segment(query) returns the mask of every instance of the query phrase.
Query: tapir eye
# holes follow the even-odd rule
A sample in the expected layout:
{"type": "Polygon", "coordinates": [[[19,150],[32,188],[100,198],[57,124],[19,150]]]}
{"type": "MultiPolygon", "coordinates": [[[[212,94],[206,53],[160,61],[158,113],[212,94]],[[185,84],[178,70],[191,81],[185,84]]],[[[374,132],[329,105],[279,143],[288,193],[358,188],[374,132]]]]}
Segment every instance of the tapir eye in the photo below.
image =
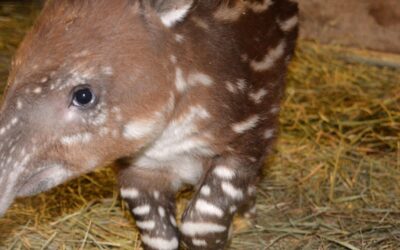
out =
{"type": "Polygon", "coordinates": [[[74,90],[73,95],[72,101],[72,105],[76,106],[77,107],[87,107],[94,103],[95,97],[95,96],[91,89],[90,88],[85,86],[86,87],[80,87],[74,90]]]}

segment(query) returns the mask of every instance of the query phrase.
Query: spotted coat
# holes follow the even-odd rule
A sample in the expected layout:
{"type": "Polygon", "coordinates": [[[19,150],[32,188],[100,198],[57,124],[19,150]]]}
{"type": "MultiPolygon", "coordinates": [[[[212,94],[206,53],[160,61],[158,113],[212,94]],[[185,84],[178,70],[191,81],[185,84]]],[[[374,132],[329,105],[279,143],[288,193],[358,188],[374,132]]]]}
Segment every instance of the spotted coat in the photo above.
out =
{"type": "Polygon", "coordinates": [[[15,197],[28,196],[47,190],[59,184],[110,163],[114,163],[122,197],[126,201],[141,233],[141,240],[145,249],[177,249],[182,243],[190,249],[224,249],[227,244],[234,214],[255,217],[256,185],[261,176],[261,170],[277,136],[280,102],[283,95],[287,65],[292,57],[298,31],[297,4],[291,0],[171,0],[95,0],[49,0],[36,23],[21,45],[14,60],[0,114],[0,191],[0,215],[5,213],[15,197]],[[192,185],[196,191],[178,224],[175,213],[175,195],[184,185],[192,185]]]}

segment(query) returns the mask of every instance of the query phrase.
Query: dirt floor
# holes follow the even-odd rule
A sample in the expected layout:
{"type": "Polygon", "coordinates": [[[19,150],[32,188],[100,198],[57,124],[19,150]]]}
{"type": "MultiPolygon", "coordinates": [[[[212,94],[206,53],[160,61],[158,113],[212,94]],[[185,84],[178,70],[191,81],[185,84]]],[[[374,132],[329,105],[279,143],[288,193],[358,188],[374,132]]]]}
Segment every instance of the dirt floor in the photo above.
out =
{"type": "Polygon", "coordinates": [[[390,52],[395,53],[400,53],[400,0],[299,0],[301,12],[301,34],[302,38],[313,39],[325,43],[347,45],[363,48],[390,52]]]}
{"type": "MultiPolygon", "coordinates": [[[[400,249],[400,56],[377,53],[366,50],[352,49],[301,40],[290,68],[286,95],[281,113],[281,135],[275,151],[266,164],[264,181],[260,182],[257,207],[258,220],[254,227],[246,227],[245,221],[236,221],[236,232],[230,250],[297,249],[400,249]]],[[[135,226],[118,194],[113,173],[108,167],[100,171],[82,177],[43,194],[17,201],[0,221],[0,250],[11,249],[138,249],[140,241],[135,226]]],[[[0,3],[0,81],[6,79],[9,60],[36,12],[37,5],[12,5],[0,3]]],[[[187,190],[178,197],[180,213],[191,194],[187,190]]],[[[326,5],[344,2],[340,0],[325,0],[326,5]]],[[[362,2],[348,0],[349,5],[362,2]]],[[[316,3],[312,0],[303,0],[309,4],[316,3]]]]}

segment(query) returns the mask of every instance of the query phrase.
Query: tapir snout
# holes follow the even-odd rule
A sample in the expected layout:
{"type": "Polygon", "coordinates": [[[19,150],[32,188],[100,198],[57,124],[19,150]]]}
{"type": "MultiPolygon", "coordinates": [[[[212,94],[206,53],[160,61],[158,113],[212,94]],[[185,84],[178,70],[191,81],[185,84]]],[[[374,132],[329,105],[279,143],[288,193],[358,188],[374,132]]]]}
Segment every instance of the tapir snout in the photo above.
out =
{"type": "Polygon", "coordinates": [[[229,233],[234,215],[255,216],[256,185],[260,178],[265,159],[277,137],[280,103],[284,90],[287,66],[293,54],[298,30],[298,8],[294,0],[112,0],[49,0],[32,30],[24,40],[14,60],[0,120],[0,213],[2,215],[15,197],[30,195],[47,190],[65,181],[110,163],[115,165],[122,198],[126,201],[141,233],[141,240],[145,249],[178,250],[181,240],[191,249],[213,250],[224,249],[229,241],[229,233]],[[184,184],[191,185],[197,189],[178,226],[175,217],[175,195],[184,184]]]}

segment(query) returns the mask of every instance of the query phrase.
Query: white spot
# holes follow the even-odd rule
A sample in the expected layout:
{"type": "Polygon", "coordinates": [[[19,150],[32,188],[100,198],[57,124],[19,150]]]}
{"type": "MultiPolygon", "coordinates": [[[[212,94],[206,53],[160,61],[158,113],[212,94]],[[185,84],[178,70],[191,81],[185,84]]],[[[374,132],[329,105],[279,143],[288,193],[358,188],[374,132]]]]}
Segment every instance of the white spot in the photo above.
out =
{"type": "Polygon", "coordinates": [[[271,108],[270,113],[275,114],[276,114],[280,111],[280,107],[277,105],[275,105],[271,108]]]}
{"type": "Polygon", "coordinates": [[[203,19],[197,17],[193,17],[191,18],[195,25],[205,30],[208,30],[209,28],[208,22],[207,24],[203,19]]]}
{"type": "Polygon", "coordinates": [[[19,99],[17,102],[17,109],[20,110],[22,109],[23,105],[21,101],[19,99]]]}
{"type": "Polygon", "coordinates": [[[144,244],[154,249],[161,250],[174,250],[178,248],[179,244],[177,237],[176,239],[175,237],[170,240],[168,240],[161,238],[155,237],[151,237],[147,235],[142,235],[141,240],[144,244]]]}
{"type": "Polygon", "coordinates": [[[122,188],[121,191],[121,197],[125,198],[126,199],[135,199],[139,197],[139,191],[135,188],[122,188]]]}
{"type": "Polygon", "coordinates": [[[249,93],[249,98],[256,104],[257,104],[261,103],[263,99],[268,92],[263,88],[261,88],[261,89],[255,92],[251,93],[249,93]]]}
{"type": "Polygon", "coordinates": [[[100,110],[100,111],[95,117],[93,120],[88,120],[89,123],[95,126],[99,126],[104,124],[107,120],[107,111],[105,110],[100,110]]]}
{"type": "Polygon", "coordinates": [[[291,31],[298,23],[298,16],[296,15],[284,21],[280,22],[279,21],[280,28],[283,30],[281,31],[287,32],[291,31]]]}
{"type": "Polygon", "coordinates": [[[172,225],[176,227],[177,225],[176,219],[171,215],[170,216],[170,221],[172,225]]]}
{"type": "Polygon", "coordinates": [[[136,215],[145,215],[149,213],[150,211],[150,206],[148,205],[141,205],[143,206],[139,206],[133,209],[132,212],[136,215]]]}
{"type": "Polygon", "coordinates": [[[193,245],[198,246],[207,246],[207,242],[205,240],[201,239],[192,239],[192,241],[193,245]]]}
{"type": "Polygon", "coordinates": [[[151,220],[146,220],[148,221],[136,221],[136,223],[137,227],[138,227],[143,230],[151,230],[155,228],[155,221],[151,220]]]}
{"type": "Polygon", "coordinates": [[[176,34],[175,37],[175,41],[179,43],[182,43],[184,40],[185,39],[183,35],[179,34],[176,34]]]}
{"type": "Polygon", "coordinates": [[[122,121],[123,119],[121,112],[121,109],[118,107],[113,107],[111,110],[111,111],[115,116],[115,120],[118,121],[122,121]]]}
{"type": "Polygon", "coordinates": [[[40,87],[35,88],[33,91],[35,94],[40,94],[42,92],[42,88],[40,87]]]}
{"type": "Polygon", "coordinates": [[[247,211],[244,215],[245,218],[247,219],[251,218],[251,214],[248,212],[247,211]]]}
{"type": "Polygon", "coordinates": [[[77,117],[76,113],[70,110],[71,111],[66,112],[65,116],[65,120],[68,122],[75,120],[77,117]]]}
{"type": "Polygon", "coordinates": [[[226,231],[226,227],[222,225],[217,224],[208,222],[186,222],[182,224],[181,228],[181,232],[185,235],[189,236],[204,235],[212,233],[220,233],[226,231]]]}
{"type": "Polygon", "coordinates": [[[17,116],[16,118],[15,116],[11,121],[11,125],[13,125],[17,124],[18,120],[17,116]]]}
{"type": "Polygon", "coordinates": [[[103,74],[106,75],[110,76],[113,75],[113,68],[110,66],[104,66],[102,69],[103,74]]]}
{"type": "Polygon", "coordinates": [[[45,83],[50,79],[48,77],[44,77],[40,80],[41,83],[45,83]]]}
{"type": "Polygon", "coordinates": [[[162,216],[162,219],[165,215],[165,209],[164,208],[160,206],[159,208],[158,206],[158,212],[161,218],[162,216]]]}
{"type": "Polygon", "coordinates": [[[213,81],[211,77],[203,73],[193,73],[188,76],[188,84],[192,86],[201,85],[205,86],[209,86],[213,84],[213,81]]]}
{"type": "Polygon", "coordinates": [[[90,142],[92,138],[92,134],[90,133],[79,133],[81,134],[77,134],[69,136],[63,136],[60,141],[62,145],[72,145],[80,143],[88,143],[90,142]]]}
{"type": "Polygon", "coordinates": [[[205,185],[201,188],[200,193],[205,196],[209,196],[211,192],[211,190],[209,186],[207,185],[205,185]]]}
{"type": "Polygon", "coordinates": [[[130,122],[124,126],[123,137],[129,140],[140,139],[141,139],[149,135],[156,129],[157,125],[157,121],[153,120],[145,120],[141,121],[138,121],[130,122]]]}
{"type": "Polygon", "coordinates": [[[190,10],[192,4],[191,3],[186,5],[180,6],[180,7],[164,13],[161,13],[161,17],[160,17],[162,22],[166,27],[170,27],[177,23],[178,22],[182,21],[190,10]]]}
{"type": "Polygon", "coordinates": [[[213,171],[214,174],[223,179],[230,180],[234,178],[235,176],[235,172],[231,169],[225,166],[217,166],[213,171]]]}
{"type": "Polygon", "coordinates": [[[157,201],[159,199],[160,193],[159,191],[154,191],[153,194],[154,197],[157,201]]]}
{"type": "Polygon", "coordinates": [[[202,199],[199,199],[196,203],[195,207],[200,213],[208,215],[213,215],[221,218],[224,214],[223,210],[215,205],[202,199]]]}
{"type": "Polygon", "coordinates": [[[178,63],[177,62],[177,57],[175,55],[171,55],[170,57],[170,61],[174,64],[178,63]]]}
{"type": "Polygon", "coordinates": [[[240,134],[245,132],[246,131],[255,127],[256,127],[259,120],[259,116],[258,115],[254,115],[245,120],[245,121],[233,124],[232,127],[233,131],[240,134]]]}
{"type": "Polygon", "coordinates": [[[245,11],[245,3],[244,5],[242,1],[236,1],[237,5],[233,7],[229,7],[228,4],[221,4],[220,8],[216,11],[213,14],[216,19],[221,21],[228,22],[233,22],[238,20],[245,11]]]}
{"type": "Polygon", "coordinates": [[[182,69],[178,68],[176,68],[176,74],[175,83],[176,87],[179,92],[184,92],[186,89],[188,84],[184,78],[182,69]]]}
{"type": "Polygon", "coordinates": [[[228,91],[235,94],[236,92],[237,94],[237,91],[235,85],[228,81],[226,83],[226,87],[228,91]]]}
{"type": "Polygon", "coordinates": [[[259,72],[265,71],[268,70],[273,67],[276,62],[279,58],[283,56],[286,45],[286,43],[283,39],[275,48],[269,50],[265,56],[261,61],[258,61],[252,60],[250,64],[253,70],[259,72]]]}
{"type": "Polygon", "coordinates": [[[261,13],[267,10],[273,3],[271,0],[263,0],[263,2],[261,3],[253,1],[254,2],[247,2],[248,7],[254,11],[256,13],[261,13]]]}
{"type": "Polygon", "coordinates": [[[89,157],[87,160],[86,165],[88,169],[93,169],[98,166],[99,162],[99,160],[97,158],[93,157],[89,157]]]}
{"type": "Polygon", "coordinates": [[[232,198],[236,200],[241,200],[243,197],[243,191],[233,186],[231,183],[227,182],[222,182],[221,187],[224,193],[231,197],[232,198]]]}
{"type": "Polygon", "coordinates": [[[242,62],[248,62],[249,58],[248,54],[244,53],[245,54],[241,54],[240,57],[242,62]]]}
{"type": "Polygon", "coordinates": [[[243,91],[246,87],[246,80],[244,79],[238,79],[237,84],[239,90],[243,91]]]}
{"type": "Polygon", "coordinates": [[[241,16],[241,15],[245,15],[247,11],[247,9],[251,9],[252,11],[256,13],[260,13],[265,11],[274,3],[270,0],[263,0],[262,3],[254,1],[238,1],[236,2],[236,6],[232,7],[230,7],[226,4],[221,5],[221,7],[214,13],[214,17],[219,20],[229,22],[233,22],[238,20],[241,16]]]}
{"type": "Polygon", "coordinates": [[[252,186],[249,186],[247,191],[250,196],[254,195],[255,193],[256,195],[256,186],[250,185],[252,186]]]}
{"type": "Polygon", "coordinates": [[[73,56],[77,58],[78,57],[83,57],[89,55],[89,51],[88,50],[84,50],[80,52],[73,55],[73,56]]]}
{"type": "Polygon", "coordinates": [[[264,137],[265,139],[269,139],[273,138],[275,131],[274,129],[267,129],[264,133],[264,137]]]}
{"type": "Polygon", "coordinates": [[[237,211],[237,207],[233,205],[233,207],[232,205],[229,209],[230,213],[235,213],[237,211]]]}

